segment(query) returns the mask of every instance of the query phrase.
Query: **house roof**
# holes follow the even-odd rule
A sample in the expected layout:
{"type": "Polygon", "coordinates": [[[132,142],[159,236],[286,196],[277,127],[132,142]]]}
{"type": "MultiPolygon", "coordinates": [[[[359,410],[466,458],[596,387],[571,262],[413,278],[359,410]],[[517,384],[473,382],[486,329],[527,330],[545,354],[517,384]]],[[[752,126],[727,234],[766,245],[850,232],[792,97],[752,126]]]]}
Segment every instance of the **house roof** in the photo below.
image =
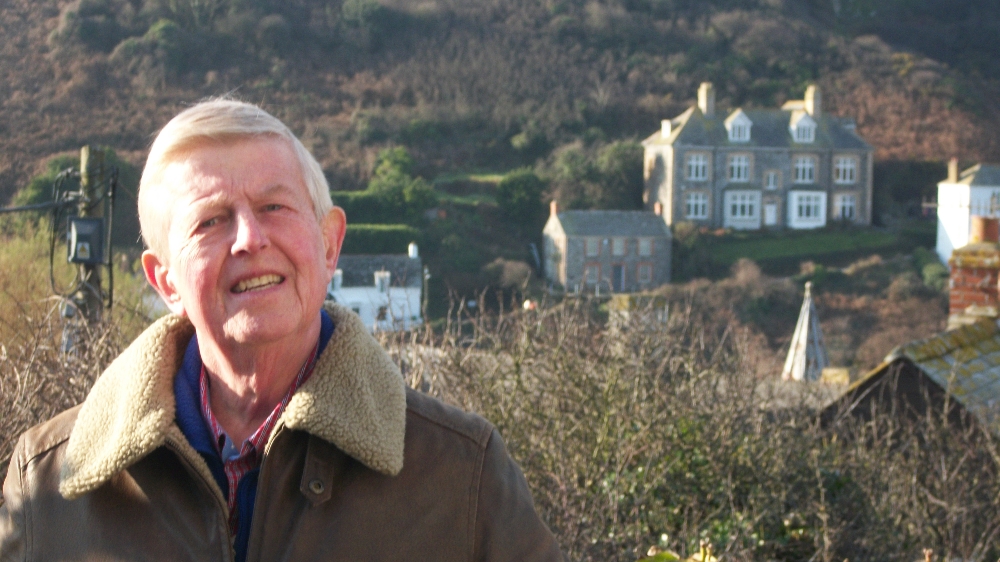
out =
{"type": "Polygon", "coordinates": [[[978,164],[967,169],[960,174],[959,183],[965,184],[971,186],[992,186],[990,187],[1000,186],[1000,166],[987,164],[978,164]]]}
{"type": "Polygon", "coordinates": [[[983,425],[995,434],[1000,434],[1000,327],[996,320],[984,320],[968,325],[924,339],[911,342],[895,349],[886,357],[884,363],[853,384],[846,392],[850,393],[886,371],[886,365],[900,359],[908,359],[940,387],[949,391],[951,395],[983,425]]]}
{"type": "Polygon", "coordinates": [[[795,143],[789,128],[795,111],[778,109],[745,110],[735,109],[743,112],[753,123],[751,137],[748,142],[730,142],[725,125],[726,115],[717,112],[713,118],[706,118],[699,108],[693,107],[671,120],[671,134],[664,138],[659,130],[643,141],[643,146],[654,145],[725,146],[754,148],[825,149],[872,150],[871,146],[855,133],[853,119],[837,117],[825,114],[812,118],[817,124],[814,143],[795,143]]]}
{"type": "Polygon", "coordinates": [[[648,211],[590,210],[561,211],[557,215],[566,236],[613,236],[670,237],[669,231],[662,217],[648,211]]]}
{"type": "Polygon", "coordinates": [[[340,255],[338,262],[338,267],[343,273],[342,287],[355,287],[374,286],[374,273],[380,271],[387,271],[391,273],[390,286],[397,287],[413,287],[418,288],[422,286],[422,261],[418,258],[411,259],[405,254],[368,255],[357,254],[353,255],[340,255]]]}

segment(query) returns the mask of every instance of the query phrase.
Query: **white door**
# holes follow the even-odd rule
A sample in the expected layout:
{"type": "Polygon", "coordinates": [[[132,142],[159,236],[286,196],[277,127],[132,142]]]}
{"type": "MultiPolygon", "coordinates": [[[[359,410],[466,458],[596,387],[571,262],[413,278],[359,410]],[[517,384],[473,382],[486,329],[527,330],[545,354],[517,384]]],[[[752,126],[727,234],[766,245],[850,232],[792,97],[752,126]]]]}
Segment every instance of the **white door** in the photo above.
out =
{"type": "Polygon", "coordinates": [[[767,226],[773,226],[777,225],[777,205],[773,203],[769,203],[764,205],[764,224],[767,226]]]}

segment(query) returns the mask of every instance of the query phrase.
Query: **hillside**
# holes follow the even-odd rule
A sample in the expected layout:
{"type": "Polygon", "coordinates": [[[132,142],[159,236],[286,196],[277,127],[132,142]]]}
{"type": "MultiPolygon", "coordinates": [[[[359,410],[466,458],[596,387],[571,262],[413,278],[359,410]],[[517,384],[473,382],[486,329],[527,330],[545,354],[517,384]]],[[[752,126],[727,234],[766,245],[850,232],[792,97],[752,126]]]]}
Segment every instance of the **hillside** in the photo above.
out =
{"type": "Polygon", "coordinates": [[[641,137],[692,102],[699,81],[715,81],[722,106],[772,106],[801,93],[809,81],[819,81],[831,112],[857,117],[859,132],[876,146],[879,160],[943,160],[955,153],[967,161],[1000,158],[1000,145],[992,132],[1000,122],[996,53],[1000,8],[984,0],[965,2],[959,9],[942,0],[831,0],[678,1],[656,0],[485,0],[345,0],[341,2],[253,0],[174,1],[150,0],[10,0],[0,10],[0,131],[0,197],[7,201],[41,166],[46,157],[92,142],[107,144],[139,164],[152,134],[183,105],[206,96],[229,94],[263,104],[290,123],[317,155],[337,187],[356,188],[365,182],[378,149],[390,143],[410,146],[422,176],[475,168],[498,170],[540,162],[568,144],[641,137]]]}

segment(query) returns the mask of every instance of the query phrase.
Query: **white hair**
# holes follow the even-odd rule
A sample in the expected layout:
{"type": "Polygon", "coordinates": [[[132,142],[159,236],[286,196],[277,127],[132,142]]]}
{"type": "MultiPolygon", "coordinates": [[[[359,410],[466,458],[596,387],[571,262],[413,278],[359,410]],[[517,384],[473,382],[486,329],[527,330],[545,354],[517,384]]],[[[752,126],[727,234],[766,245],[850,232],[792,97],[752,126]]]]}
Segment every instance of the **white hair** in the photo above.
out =
{"type": "Polygon", "coordinates": [[[303,178],[313,204],[317,220],[321,222],[333,207],[328,184],[320,165],[285,124],[259,107],[248,103],[227,99],[216,99],[199,103],[178,114],[165,125],[152,144],[140,181],[138,195],[138,211],[143,239],[148,248],[161,260],[168,261],[167,234],[171,217],[165,216],[162,207],[153,195],[162,188],[163,174],[168,165],[185,152],[204,144],[228,144],[255,137],[272,137],[283,138],[289,142],[301,167],[303,178]]]}

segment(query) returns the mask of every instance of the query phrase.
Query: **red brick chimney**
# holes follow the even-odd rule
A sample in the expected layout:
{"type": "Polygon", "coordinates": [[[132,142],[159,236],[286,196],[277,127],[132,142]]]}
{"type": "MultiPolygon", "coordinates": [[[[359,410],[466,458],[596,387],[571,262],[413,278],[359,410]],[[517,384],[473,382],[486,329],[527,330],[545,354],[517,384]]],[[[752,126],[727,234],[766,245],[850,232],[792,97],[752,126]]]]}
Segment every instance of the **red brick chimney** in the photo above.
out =
{"type": "Polygon", "coordinates": [[[998,297],[998,273],[1000,273],[1000,223],[998,219],[979,216],[973,216],[969,244],[953,251],[949,264],[951,270],[950,285],[948,330],[971,323],[983,318],[997,318],[1000,301],[998,297]]]}

